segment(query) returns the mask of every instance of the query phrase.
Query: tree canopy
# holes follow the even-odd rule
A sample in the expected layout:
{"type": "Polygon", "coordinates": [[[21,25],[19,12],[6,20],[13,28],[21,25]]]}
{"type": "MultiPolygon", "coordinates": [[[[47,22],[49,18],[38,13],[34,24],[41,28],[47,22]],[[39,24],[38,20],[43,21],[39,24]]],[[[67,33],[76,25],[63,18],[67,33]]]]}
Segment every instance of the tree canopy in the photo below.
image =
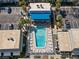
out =
{"type": "Polygon", "coordinates": [[[19,4],[20,6],[25,5],[26,5],[26,4],[25,0],[19,0],[19,4]]]}
{"type": "Polygon", "coordinates": [[[59,21],[61,21],[62,17],[62,15],[57,15],[56,18],[57,23],[59,21]]]}
{"type": "Polygon", "coordinates": [[[21,27],[22,27],[26,24],[29,24],[30,23],[30,19],[28,19],[20,18],[18,25],[21,27]]]}
{"type": "Polygon", "coordinates": [[[56,0],[56,4],[55,2],[56,7],[56,11],[59,11],[61,4],[61,0],[56,0]]]}

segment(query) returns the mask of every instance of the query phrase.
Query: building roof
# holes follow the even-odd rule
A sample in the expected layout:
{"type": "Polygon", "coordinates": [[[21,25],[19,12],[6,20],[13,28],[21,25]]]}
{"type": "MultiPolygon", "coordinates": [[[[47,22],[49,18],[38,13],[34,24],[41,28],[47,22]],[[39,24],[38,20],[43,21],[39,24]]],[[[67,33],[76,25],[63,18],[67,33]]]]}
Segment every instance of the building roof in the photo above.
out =
{"type": "Polygon", "coordinates": [[[30,11],[50,11],[50,3],[30,3],[30,7],[31,7],[30,11]],[[42,7],[41,8],[41,6],[42,6],[42,7]]]}
{"type": "Polygon", "coordinates": [[[20,41],[20,30],[0,30],[0,50],[5,49],[3,50],[8,49],[19,49],[20,41]]]}
{"type": "Polygon", "coordinates": [[[71,51],[77,48],[79,48],[79,29],[72,29],[67,32],[58,32],[58,37],[59,47],[60,51],[71,51]]]}
{"type": "Polygon", "coordinates": [[[60,51],[71,51],[69,39],[70,39],[69,36],[68,32],[58,32],[58,37],[59,47],[60,51]]]}
{"type": "Polygon", "coordinates": [[[72,29],[69,31],[72,38],[71,37],[72,48],[79,48],[79,29],[72,29]]]}

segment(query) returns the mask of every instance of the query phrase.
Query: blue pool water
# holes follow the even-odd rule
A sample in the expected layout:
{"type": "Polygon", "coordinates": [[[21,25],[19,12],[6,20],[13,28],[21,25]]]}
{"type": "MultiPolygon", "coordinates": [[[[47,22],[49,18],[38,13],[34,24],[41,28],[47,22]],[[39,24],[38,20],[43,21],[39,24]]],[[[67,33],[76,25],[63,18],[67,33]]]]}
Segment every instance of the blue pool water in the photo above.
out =
{"type": "Polygon", "coordinates": [[[32,20],[35,21],[50,21],[50,19],[51,11],[30,11],[29,14],[30,15],[32,20]]]}
{"type": "Polygon", "coordinates": [[[30,14],[30,15],[32,19],[33,20],[35,20],[38,21],[36,20],[41,21],[46,21],[50,20],[50,14],[30,14]]]}
{"type": "Polygon", "coordinates": [[[43,26],[37,26],[36,28],[35,35],[36,47],[39,48],[44,48],[45,46],[46,41],[45,43],[46,40],[46,28],[43,26]]]}

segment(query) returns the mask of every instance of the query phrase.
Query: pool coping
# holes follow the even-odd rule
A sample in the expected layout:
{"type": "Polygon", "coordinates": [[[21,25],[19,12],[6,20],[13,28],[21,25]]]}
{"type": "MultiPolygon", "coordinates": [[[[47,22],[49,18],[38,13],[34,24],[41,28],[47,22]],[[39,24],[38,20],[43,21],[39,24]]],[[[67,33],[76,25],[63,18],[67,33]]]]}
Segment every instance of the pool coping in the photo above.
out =
{"type": "MultiPolygon", "coordinates": [[[[44,48],[37,48],[35,47],[36,45],[35,45],[35,39],[34,39],[34,35],[35,34],[34,31],[31,33],[32,34],[32,41],[34,42],[32,43],[32,47],[31,47],[32,49],[31,49],[31,52],[30,52],[31,54],[36,54],[37,53],[41,54],[41,53],[47,53],[48,54],[54,53],[54,50],[53,50],[53,45],[50,45],[51,42],[53,44],[54,43],[49,41],[50,40],[52,41],[52,39],[49,38],[48,33],[49,33],[49,30],[52,31],[51,28],[49,27],[46,28],[46,46],[44,48]]],[[[52,33],[52,32],[51,33],[52,33]]]]}
{"type": "Polygon", "coordinates": [[[34,40],[34,42],[35,48],[39,49],[43,49],[46,48],[47,38],[47,28],[44,29],[46,30],[45,33],[46,31],[45,36],[46,36],[45,41],[45,46],[43,47],[36,47],[36,41],[35,36],[35,32],[33,30],[34,34],[33,32],[34,40]]]}

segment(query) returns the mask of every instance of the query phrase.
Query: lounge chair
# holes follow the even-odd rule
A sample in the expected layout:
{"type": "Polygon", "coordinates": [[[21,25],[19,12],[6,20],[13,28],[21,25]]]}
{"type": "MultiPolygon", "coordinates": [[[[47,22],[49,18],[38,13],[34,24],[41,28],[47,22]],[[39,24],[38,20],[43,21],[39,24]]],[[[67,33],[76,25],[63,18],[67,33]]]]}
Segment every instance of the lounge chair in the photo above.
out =
{"type": "Polygon", "coordinates": [[[33,39],[30,39],[30,41],[33,41],[33,39]]]}
{"type": "Polygon", "coordinates": [[[43,53],[45,53],[45,50],[43,50],[43,53]]]}
{"type": "Polygon", "coordinates": [[[49,39],[48,41],[50,42],[53,41],[49,39]]]}
{"type": "Polygon", "coordinates": [[[49,33],[48,38],[51,38],[53,36],[50,34],[49,33]]]}
{"type": "Polygon", "coordinates": [[[30,46],[30,50],[33,50],[32,46],[31,48],[30,46]]]}
{"type": "Polygon", "coordinates": [[[48,35],[48,40],[51,40],[53,38],[49,36],[48,35]]]}
{"type": "Polygon", "coordinates": [[[43,4],[40,4],[40,7],[44,9],[45,8],[41,5],[43,4]]]}
{"type": "Polygon", "coordinates": [[[50,32],[48,32],[48,34],[53,34],[50,32]]]}
{"type": "Polygon", "coordinates": [[[38,8],[41,8],[39,7],[41,6],[37,5],[38,8]]]}
{"type": "Polygon", "coordinates": [[[30,41],[30,44],[33,44],[33,41],[30,41]]]}
{"type": "Polygon", "coordinates": [[[51,48],[51,45],[53,45],[51,42],[49,45],[51,48]]]}
{"type": "Polygon", "coordinates": [[[52,35],[50,34],[47,36],[52,37],[52,35]]]}
{"type": "Polygon", "coordinates": [[[52,34],[48,34],[48,37],[52,37],[52,34]]]}

